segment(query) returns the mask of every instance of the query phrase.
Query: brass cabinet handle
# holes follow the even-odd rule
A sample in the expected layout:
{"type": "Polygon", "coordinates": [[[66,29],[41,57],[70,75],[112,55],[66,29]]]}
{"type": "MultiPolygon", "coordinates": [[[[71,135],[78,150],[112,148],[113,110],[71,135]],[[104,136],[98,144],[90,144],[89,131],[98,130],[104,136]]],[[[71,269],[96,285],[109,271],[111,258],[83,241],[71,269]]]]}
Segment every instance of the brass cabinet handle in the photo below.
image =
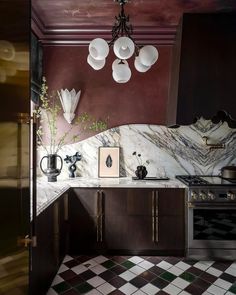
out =
{"type": "Polygon", "coordinates": [[[100,191],[100,242],[104,241],[103,240],[103,220],[104,216],[103,207],[103,191],[100,191]]]}
{"type": "Polygon", "coordinates": [[[155,191],[152,191],[152,241],[155,242],[155,191]]]}
{"type": "Polygon", "coordinates": [[[159,195],[158,191],[156,191],[155,196],[155,241],[156,243],[159,242],[159,195]]]}
{"type": "Polygon", "coordinates": [[[103,240],[103,220],[104,216],[103,209],[103,191],[99,190],[97,192],[97,242],[102,242],[103,240]]]}
{"type": "Polygon", "coordinates": [[[64,221],[68,221],[68,194],[67,192],[64,196],[63,203],[64,201],[64,221]]]}
{"type": "Polygon", "coordinates": [[[99,221],[100,207],[100,193],[99,189],[96,193],[97,197],[97,214],[96,218],[97,218],[96,230],[97,238],[97,242],[99,242],[100,225],[99,221]]]}
{"type": "Polygon", "coordinates": [[[158,191],[152,191],[152,241],[156,243],[159,241],[159,198],[158,191]]]}

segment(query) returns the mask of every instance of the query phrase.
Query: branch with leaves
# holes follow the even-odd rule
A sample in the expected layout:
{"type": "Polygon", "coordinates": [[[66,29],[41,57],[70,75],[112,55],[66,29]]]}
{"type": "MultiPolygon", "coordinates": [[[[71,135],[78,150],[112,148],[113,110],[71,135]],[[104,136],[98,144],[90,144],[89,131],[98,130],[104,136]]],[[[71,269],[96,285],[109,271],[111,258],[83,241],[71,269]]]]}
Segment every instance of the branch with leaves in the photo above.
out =
{"type": "Polygon", "coordinates": [[[43,76],[40,94],[40,106],[34,111],[39,121],[39,125],[37,131],[37,141],[38,145],[43,147],[47,154],[56,154],[63,146],[69,142],[74,142],[78,139],[79,135],[75,135],[70,138],[70,134],[76,126],[81,126],[82,130],[89,130],[97,132],[106,130],[109,118],[106,119],[106,121],[96,119],[86,113],[84,113],[79,116],[74,120],[74,124],[69,126],[68,130],[61,135],[58,135],[58,129],[57,122],[61,111],[60,100],[57,93],[53,92],[50,96],[48,93],[48,88],[45,76],[44,78],[43,76]],[[44,130],[45,126],[48,130],[44,130]],[[49,142],[49,144],[46,143],[49,142]]]}

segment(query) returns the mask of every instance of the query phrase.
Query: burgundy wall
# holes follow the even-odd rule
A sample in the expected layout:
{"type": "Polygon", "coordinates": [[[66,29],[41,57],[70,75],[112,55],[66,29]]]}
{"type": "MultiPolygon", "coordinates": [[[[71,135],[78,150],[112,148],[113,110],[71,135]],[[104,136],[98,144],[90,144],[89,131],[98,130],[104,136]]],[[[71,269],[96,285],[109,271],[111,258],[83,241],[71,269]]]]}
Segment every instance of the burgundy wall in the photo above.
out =
{"type": "MultiPolygon", "coordinates": [[[[130,65],[132,73],[131,79],[128,83],[122,84],[118,84],[113,80],[111,67],[112,63],[115,58],[111,49],[105,67],[99,71],[94,70],[87,64],[88,46],[44,46],[43,53],[44,74],[48,82],[49,90],[58,90],[62,88],[68,88],[70,91],[73,87],[77,92],[80,88],[82,92],[79,104],[77,109],[77,113],[87,112],[95,117],[104,119],[109,115],[109,128],[130,123],[165,124],[166,118],[166,108],[168,96],[172,46],[163,46],[158,48],[159,52],[159,59],[155,65],[146,73],[140,73],[135,70],[133,66],[133,57],[128,61],[130,65]]],[[[61,128],[65,128],[69,126],[65,120],[60,120],[61,128]]],[[[88,134],[81,137],[91,136],[88,134]]]]}

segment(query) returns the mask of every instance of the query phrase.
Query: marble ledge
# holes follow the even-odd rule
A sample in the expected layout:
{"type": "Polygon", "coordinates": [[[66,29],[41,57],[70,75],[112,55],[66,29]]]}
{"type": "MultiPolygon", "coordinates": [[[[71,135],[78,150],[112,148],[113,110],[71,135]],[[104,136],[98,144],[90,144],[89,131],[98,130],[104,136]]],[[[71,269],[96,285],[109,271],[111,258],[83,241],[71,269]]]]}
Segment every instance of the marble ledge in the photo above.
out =
{"type": "Polygon", "coordinates": [[[70,188],[186,188],[188,187],[176,179],[152,181],[150,180],[133,180],[129,177],[121,178],[86,178],[78,177],[74,179],[63,180],[59,180],[54,183],[47,182],[46,177],[38,178],[37,185],[37,216],[42,212],[59,197],[63,194],[70,188]]]}

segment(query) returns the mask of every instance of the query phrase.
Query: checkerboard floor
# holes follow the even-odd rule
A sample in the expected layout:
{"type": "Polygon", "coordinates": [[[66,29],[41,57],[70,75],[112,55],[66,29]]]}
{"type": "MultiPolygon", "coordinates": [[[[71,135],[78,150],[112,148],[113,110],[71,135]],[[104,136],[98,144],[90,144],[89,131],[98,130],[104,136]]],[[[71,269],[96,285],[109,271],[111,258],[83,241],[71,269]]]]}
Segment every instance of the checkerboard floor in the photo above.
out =
{"type": "Polygon", "coordinates": [[[129,294],[138,295],[152,295],[156,294],[163,295],[167,294],[174,295],[186,295],[190,294],[195,295],[201,294],[208,295],[231,295],[236,294],[236,262],[195,261],[186,260],[185,258],[173,257],[164,257],[154,256],[150,257],[138,256],[84,256],[72,257],[67,255],[59,269],[57,274],[47,295],[54,295],[58,294],[69,295],[87,294],[90,295],[104,295],[108,294],[115,295],[129,294]]]}

